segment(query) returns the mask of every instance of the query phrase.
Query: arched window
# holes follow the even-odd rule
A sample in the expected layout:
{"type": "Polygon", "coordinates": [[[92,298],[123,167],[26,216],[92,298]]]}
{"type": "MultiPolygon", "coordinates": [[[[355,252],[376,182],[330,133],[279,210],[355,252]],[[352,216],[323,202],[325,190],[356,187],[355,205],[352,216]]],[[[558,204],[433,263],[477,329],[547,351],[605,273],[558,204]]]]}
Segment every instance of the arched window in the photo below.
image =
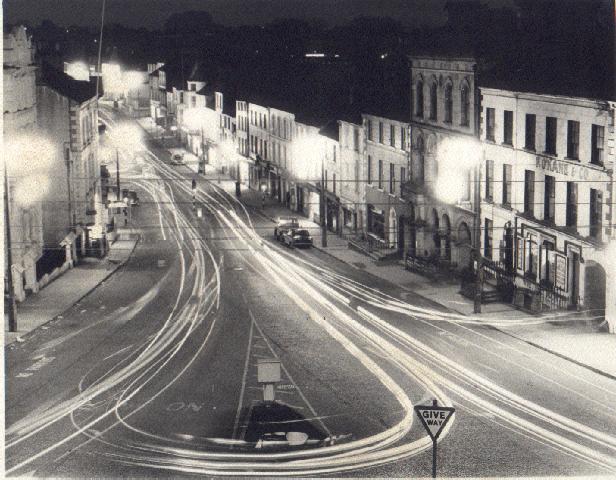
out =
{"type": "Polygon", "coordinates": [[[468,126],[469,124],[470,101],[469,98],[469,90],[467,85],[463,84],[461,90],[461,126],[468,126]]]}
{"type": "Polygon", "coordinates": [[[445,123],[452,123],[452,111],[453,107],[452,92],[452,85],[448,84],[445,88],[445,123]]]}
{"type": "Polygon", "coordinates": [[[430,88],[430,119],[435,120],[437,120],[437,84],[435,80],[431,85],[430,88]]]}
{"type": "Polygon", "coordinates": [[[419,80],[416,85],[416,116],[423,117],[424,113],[424,102],[423,81],[419,80]]]}

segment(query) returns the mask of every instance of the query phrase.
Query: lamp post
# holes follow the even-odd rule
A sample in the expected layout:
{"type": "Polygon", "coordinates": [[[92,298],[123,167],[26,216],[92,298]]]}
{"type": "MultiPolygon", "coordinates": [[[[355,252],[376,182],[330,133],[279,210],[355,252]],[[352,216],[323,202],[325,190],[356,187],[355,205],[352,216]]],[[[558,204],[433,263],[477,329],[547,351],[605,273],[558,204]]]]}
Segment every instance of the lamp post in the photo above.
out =
{"type": "Polygon", "coordinates": [[[475,272],[474,305],[474,313],[476,314],[481,313],[483,282],[484,278],[483,265],[483,258],[481,252],[481,168],[482,162],[474,167],[474,178],[475,190],[474,194],[475,210],[474,221],[475,225],[475,250],[476,254],[475,261],[476,265],[475,272]]]}
{"type": "Polygon", "coordinates": [[[12,265],[12,249],[9,206],[8,185],[8,180],[7,167],[5,162],[4,169],[4,189],[5,217],[7,241],[7,265],[8,299],[9,303],[8,308],[9,332],[17,332],[17,317],[15,296],[13,276],[12,265]]]}
{"type": "Polygon", "coordinates": [[[120,199],[120,180],[119,159],[119,151],[117,147],[116,148],[116,183],[117,193],[116,197],[119,202],[120,199]]]}
{"type": "Polygon", "coordinates": [[[327,247],[327,223],[326,219],[327,213],[327,203],[326,196],[327,188],[324,177],[324,162],[322,157],[321,159],[321,182],[320,209],[321,231],[321,245],[323,248],[327,247]]]}

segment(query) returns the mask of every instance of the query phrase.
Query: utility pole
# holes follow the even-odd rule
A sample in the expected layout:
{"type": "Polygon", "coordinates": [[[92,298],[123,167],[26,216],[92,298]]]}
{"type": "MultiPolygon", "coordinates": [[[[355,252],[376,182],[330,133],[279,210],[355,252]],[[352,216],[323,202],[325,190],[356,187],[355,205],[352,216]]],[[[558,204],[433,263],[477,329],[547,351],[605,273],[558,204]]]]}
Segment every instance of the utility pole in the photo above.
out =
{"type": "Polygon", "coordinates": [[[5,217],[7,241],[7,275],[9,303],[8,309],[9,321],[9,332],[17,332],[17,316],[16,307],[14,286],[12,266],[12,250],[10,220],[9,204],[8,187],[8,177],[6,164],[5,162],[4,171],[4,189],[5,217]]]}
{"type": "Polygon", "coordinates": [[[474,218],[475,228],[475,260],[474,258],[475,274],[474,303],[474,313],[476,314],[481,313],[483,282],[483,260],[481,252],[481,182],[481,167],[484,162],[480,162],[475,168],[474,174],[475,180],[474,182],[475,186],[474,199],[475,197],[475,214],[474,218]]]}
{"type": "Polygon", "coordinates": [[[120,193],[121,195],[120,188],[120,183],[119,162],[119,152],[117,146],[116,148],[116,170],[117,196],[117,200],[120,201],[120,193]]]}
{"type": "Polygon", "coordinates": [[[320,209],[321,231],[321,246],[326,249],[327,245],[327,221],[326,217],[327,215],[326,192],[327,187],[325,183],[324,174],[324,165],[322,159],[321,178],[321,182],[320,209]]]}

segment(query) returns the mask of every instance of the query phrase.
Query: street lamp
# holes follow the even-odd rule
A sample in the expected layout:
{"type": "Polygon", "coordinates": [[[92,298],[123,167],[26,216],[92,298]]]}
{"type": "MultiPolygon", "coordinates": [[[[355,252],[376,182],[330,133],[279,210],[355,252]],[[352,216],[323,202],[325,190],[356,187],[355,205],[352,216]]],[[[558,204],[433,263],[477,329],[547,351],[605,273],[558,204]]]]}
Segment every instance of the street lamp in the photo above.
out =
{"type": "Polygon", "coordinates": [[[481,198],[480,191],[482,156],[481,147],[477,139],[453,138],[447,138],[442,141],[438,148],[437,156],[438,160],[438,173],[435,185],[435,195],[442,201],[449,204],[456,204],[464,199],[474,204],[475,211],[473,219],[474,229],[474,253],[473,266],[475,274],[474,305],[474,313],[481,313],[481,300],[483,285],[483,258],[481,252],[481,198]],[[470,182],[471,173],[473,178],[474,189],[470,189],[471,185],[467,185],[463,180],[466,173],[470,174],[465,181],[470,182]],[[471,196],[465,198],[470,190],[471,196]]]}
{"type": "Polygon", "coordinates": [[[318,168],[319,164],[321,168],[319,187],[319,212],[321,231],[321,243],[323,247],[327,247],[326,200],[326,185],[324,179],[324,170],[325,144],[322,137],[315,133],[309,133],[301,137],[297,137],[293,140],[292,151],[292,157],[293,161],[292,168],[293,173],[297,178],[309,181],[315,181],[319,174],[318,168]]]}
{"type": "Polygon", "coordinates": [[[144,150],[144,146],[142,140],[142,131],[134,125],[129,123],[121,124],[113,128],[109,136],[112,143],[116,150],[116,184],[117,192],[116,199],[120,202],[120,180],[119,157],[120,150],[129,155],[133,155],[138,152],[144,150]]]}

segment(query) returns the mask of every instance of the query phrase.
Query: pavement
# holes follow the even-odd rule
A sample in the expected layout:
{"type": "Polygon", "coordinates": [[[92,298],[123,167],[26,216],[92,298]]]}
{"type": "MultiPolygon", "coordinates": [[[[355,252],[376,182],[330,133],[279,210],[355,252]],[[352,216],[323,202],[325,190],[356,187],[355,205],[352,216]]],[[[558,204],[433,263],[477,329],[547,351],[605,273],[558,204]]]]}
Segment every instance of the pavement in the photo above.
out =
{"type": "Polygon", "coordinates": [[[109,277],[128,260],[136,245],[137,240],[118,240],[110,246],[107,259],[83,258],[79,264],[66,272],[35,294],[28,296],[25,301],[17,304],[17,332],[8,332],[8,318],[5,314],[4,345],[22,341],[22,337],[52,320],[57,318],[91,292],[109,277]]]}

